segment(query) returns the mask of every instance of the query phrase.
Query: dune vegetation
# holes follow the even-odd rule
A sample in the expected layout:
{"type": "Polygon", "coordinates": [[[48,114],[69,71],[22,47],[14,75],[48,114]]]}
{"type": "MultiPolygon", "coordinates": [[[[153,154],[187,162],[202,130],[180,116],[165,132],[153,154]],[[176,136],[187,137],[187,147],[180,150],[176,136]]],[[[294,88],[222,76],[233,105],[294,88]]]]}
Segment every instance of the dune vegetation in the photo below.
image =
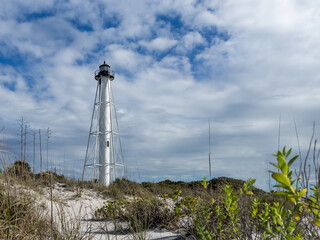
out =
{"type": "MultiPolygon", "coordinates": [[[[310,164],[303,161],[299,170],[292,169],[292,165],[300,157],[296,156],[291,157],[291,151],[284,148],[275,154],[275,161],[271,163],[274,169],[270,174],[275,182],[274,191],[266,192],[254,187],[255,179],[245,181],[224,177],[192,182],[175,182],[168,180],[156,183],[145,182],[138,183],[123,179],[118,179],[108,187],[100,186],[89,182],[70,179],[52,172],[32,173],[28,163],[24,161],[18,161],[7,167],[5,160],[5,152],[2,152],[1,161],[3,170],[0,175],[0,239],[95,239],[90,229],[80,231],[79,223],[82,219],[64,219],[66,215],[53,216],[52,203],[59,200],[53,198],[52,191],[57,182],[66,189],[76,189],[80,197],[85,189],[90,189],[98,193],[106,199],[104,204],[93,211],[93,219],[113,224],[112,231],[120,233],[133,239],[147,239],[146,231],[157,228],[171,230],[179,233],[178,239],[293,239],[320,239],[320,213],[319,168],[316,150],[312,159],[315,181],[310,182],[310,164]],[[51,207],[39,205],[34,193],[41,194],[44,188],[51,189],[51,207]],[[66,227],[66,221],[76,221],[70,224],[66,227]]],[[[104,229],[106,236],[108,236],[108,229],[104,229]]]]}

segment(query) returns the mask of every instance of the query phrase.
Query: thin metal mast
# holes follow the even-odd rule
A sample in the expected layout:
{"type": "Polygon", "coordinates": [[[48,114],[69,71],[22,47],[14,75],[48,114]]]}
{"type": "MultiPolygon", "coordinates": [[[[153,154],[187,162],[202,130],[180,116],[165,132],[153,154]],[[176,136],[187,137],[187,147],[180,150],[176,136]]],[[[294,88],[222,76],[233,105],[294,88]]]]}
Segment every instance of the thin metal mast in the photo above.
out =
{"type": "Polygon", "coordinates": [[[41,139],[41,129],[39,129],[39,137],[40,151],[40,174],[42,171],[42,145],[41,142],[42,144],[41,139]]]}
{"type": "Polygon", "coordinates": [[[33,172],[35,175],[35,146],[36,136],[36,132],[37,131],[33,130],[33,165],[32,163],[33,168],[33,172]]]}
{"type": "Polygon", "coordinates": [[[208,134],[209,134],[208,138],[210,139],[208,139],[209,145],[209,157],[208,155],[209,159],[209,176],[211,180],[211,135],[210,122],[210,118],[209,120],[209,130],[208,134]]]}

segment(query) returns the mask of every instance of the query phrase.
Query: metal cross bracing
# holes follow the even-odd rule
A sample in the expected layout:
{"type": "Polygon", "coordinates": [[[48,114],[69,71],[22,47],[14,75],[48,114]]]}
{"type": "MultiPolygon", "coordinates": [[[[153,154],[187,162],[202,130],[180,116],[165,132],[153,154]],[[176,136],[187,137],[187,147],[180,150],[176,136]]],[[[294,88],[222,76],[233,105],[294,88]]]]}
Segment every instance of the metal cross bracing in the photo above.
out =
{"type": "Polygon", "coordinates": [[[82,176],[83,180],[90,180],[94,182],[98,181],[99,184],[108,186],[113,181],[117,178],[123,178],[125,175],[125,168],[123,158],[121,141],[119,131],[119,127],[111,84],[111,83],[114,78],[114,72],[110,70],[110,66],[104,63],[100,66],[98,71],[95,72],[95,79],[97,80],[97,84],[93,109],[87,145],[85,160],[82,176]]]}

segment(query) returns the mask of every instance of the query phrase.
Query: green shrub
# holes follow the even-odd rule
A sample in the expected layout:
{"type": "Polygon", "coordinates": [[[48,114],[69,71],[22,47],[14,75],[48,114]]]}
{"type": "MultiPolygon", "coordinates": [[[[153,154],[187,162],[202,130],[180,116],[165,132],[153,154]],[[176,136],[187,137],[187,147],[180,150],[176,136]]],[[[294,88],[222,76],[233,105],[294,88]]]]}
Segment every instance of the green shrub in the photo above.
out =
{"type": "Polygon", "coordinates": [[[106,202],[104,206],[96,210],[95,215],[96,217],[101,219],[110,220],[114,223],[116,230],[125,231],[122,228],[121,222],[127,222],[129,227],[128,230],[133,233],[144,231],[150,228],[156,228],[166,227],[171,220],[171,214],[165,209],[163,201],[158,198],[153,197],[145,199],[135,197],[133,198],[125,198],[122,200],[113,200],[106,202]]]}
{"type": "MultiPolygon", "coordinates": [[[[193,231],[197,238],[209,240],[216,239],[250,239],[254,237],[261,239],[319,239],[320,213],[320,197],[318,185],[313,186],[311,195],[306,198],[307,188],[293,186],[299,186],[299,178],[292,178],[293,171],[289,168],[299,156],[295,156],[287,161],[287,159],[291,153],[291,149],[287,152],[285,148],[273,156],[277,156],[277,163],[270,163],[275,167],[277,171],[272,173],[272,177],[277,183],[274,187],[282,189],[273,194],[285,197],[282,202],[276,202],[272,203],[264,202],[260,202],[258,198],[254,198],[254,180],[247,180],[237,194],[229,184],[225,186],[223,199],[216,201],[212,198],[211,202],[205,201],[201,201],[193,209],[193,219],[194,227],[193,231]]],[[[206,189],[209,184],[204,178],[203,185],[206,189]]]]}
{"type": "Polygon", "coordinates": [[[15,161],[12,165],[7,168],[6,172],[10,175],[16,177],[22,178],[26,178],[26,177],[30,176],[31,172],[31,167],[30,169],[29,163],[23,160],[18,160],[20,161],[15,161]]]}

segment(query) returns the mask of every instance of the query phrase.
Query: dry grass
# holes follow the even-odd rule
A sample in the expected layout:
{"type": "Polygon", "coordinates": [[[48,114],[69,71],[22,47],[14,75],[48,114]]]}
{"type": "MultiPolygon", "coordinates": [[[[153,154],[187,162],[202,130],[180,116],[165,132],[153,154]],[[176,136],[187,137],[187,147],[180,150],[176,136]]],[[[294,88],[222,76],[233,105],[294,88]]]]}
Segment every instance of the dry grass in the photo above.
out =
{"type": "MultiPolygon", "coordinates": [[[[215,199],[219,199],[224,193],[223,189],[226,184],[231,185],[236,191],[243,185],[243,181],[229,178],[224,178],[212,179],[210,183],[211,188],[205,190],[199,181],[187,183],[183,182],[173,182],[168,180],[157,183],[145,183],[139,184],[125,179],[117,180],[108,187],[94,185],[90,182],[85,182],[74,180],[70,180],[62,176],[49,172],[34,175],[25,163],[21,162],[17,162],[7,167],[5,172],[0,175],[1,182],[0,189],[0,239],[92,239],[90,223],[85,230],[81,224],[81,218],[80,214],[68,212],[64,207],[62,202],[53,198],[54,214],[50,212],[50,206],[42,207],[42,209],[32,195],[25,189],[30,189],[44,195],[44,189],[53,189],[53,182],[57,182],[66,189],[76,193],[75,197],[81,197],[83,190],[92,189],[107,198],[121,201],[132,198],[138,200],[132,201],[126,201],[126,211],[121,215],[115,217],[105,216],[107,220],[117,220],[114,222],[127,222],[126,227],[121,229],[125,234],[130,234],[135,239],[146,239],[147,233],[150,229],[158,228],[175,229],[181,228],[181,222],[172,211],[167,211],[162,196],[166,195],[172,198],[177,190],[182,190],[180,198],[200,196],[203,199],[209,198],[212,191],[214,192],[215,199]],[[56,216],[51,220],[52,215],[56,216]]],[[[261,199],[268,201],[272,201],[272,195],[261,190],[256,190],[255,195],[261,199]]],[[[189,224],[183,228],[193,227],[189,224]]],[[[192,230],[188,229],[186,232],[192,232],[192,230]]],[[[106,229],[106,235],[108,236],[108,232],[106,229]]]]}
{"type": "Polygon", "coordinates": [[[5,182],[3,180],[4,178],[2,174],[1,178],[0,189],[0,239],[43,239],[58,238],[55,229],[52,229],[48,217],[48,212],[37,205],[33,196],[24,189],[15,184],[13,180],[5,182]],[[55,232],[53,235],[52,232],[55,232]]]}
{"type": "MultiPolygon", "coordinates": [[[[13,164],[7,167],[5,155],[1,155],[0,159],[3,171],[0,175],[0,239],[91,239],[91,227],[89,223],[85,230],[81,224],[81,213],[71,213],[67,211],[59,200],[54,198],[52,194],[53,187],[55,182],[59,182],[65,188],[76,192],[75,197],[81,197],[82,193],[85,189],[92,189],[107,198],[122,201],[129,198],[139,199],[137,201],[126,201],[126,209],[121,216],[115,216],[122,222],[126,222],[127,226],[126,231],[135,239],[147,239],[147,230],[155,228],[167,228],[175,229],[179,228],[179,221],[171,211],[164,204],[163,195],[170,197],[174,196],[178,189],[182,192],[180,198],[192,197],[190,198],[199,197],[203,199],[210,198],[210,193],[214,191],[216,200],[224,194],[223,189],[226,184],[231,185],[236,191],[243,185],[244,181],[227,178],[212,179],[210,183],[211,188],[205,190],[199,181],[191,182],[187,183],[183,182],[175,182],[167,180],[157,183],[149,183],[145,182],[140,184],[124,179],[118,179],[108,187],[96,185],[91,182],[72,180],[52,172],[46,172],[35,174],[31,172],[28,163],[21,161],[17,161],[13,164]],[[51,204],[41,207],[32,192],[43,194],[44,189],[50,189],[51,193],[51,204]]],[[[257,196],[268,201],[272,201],[271,194],[266,193],[261,190],[256,191],[257,196]]],[[[115,220],[112,216],[109,220],[115,220]]]]}

